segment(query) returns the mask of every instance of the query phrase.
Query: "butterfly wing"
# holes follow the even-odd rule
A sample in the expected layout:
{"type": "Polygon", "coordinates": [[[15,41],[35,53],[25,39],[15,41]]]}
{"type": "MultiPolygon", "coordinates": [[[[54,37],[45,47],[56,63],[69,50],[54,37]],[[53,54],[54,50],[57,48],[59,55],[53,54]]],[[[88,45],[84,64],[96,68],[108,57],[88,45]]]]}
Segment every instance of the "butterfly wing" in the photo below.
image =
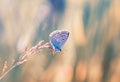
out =
{"type": "Polygon", "coordinates": [[[50,42],[53,48],[56,52],[60,52],[62,47],[65,43],[68,38],[69,34],[69,32],[64,30],[57,30],[53,32],[50,34],[50,42]]]}
{"type": "Polygon", "coordinates": [[[50,42],[52,46],[55,51],[59,51],[60,50],[59,47],[59,41],[58,43],[57,39],[59,35],[60,34],[54,33],[50,38],[50,42]]]}

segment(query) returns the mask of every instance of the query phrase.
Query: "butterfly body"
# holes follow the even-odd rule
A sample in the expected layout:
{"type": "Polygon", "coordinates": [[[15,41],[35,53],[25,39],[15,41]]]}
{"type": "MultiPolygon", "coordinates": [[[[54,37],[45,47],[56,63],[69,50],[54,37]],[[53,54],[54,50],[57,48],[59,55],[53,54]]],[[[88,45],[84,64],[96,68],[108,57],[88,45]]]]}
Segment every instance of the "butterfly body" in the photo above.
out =
{"type": "Polygon", "coordinates": [[[49,35],[50,43],[52,47],[55,52],[60,52],[61,51],[63,46],[67,40],[69,36],[69,32],[65,30],[57,30],[55,31],[54,31],[49,35]]]}

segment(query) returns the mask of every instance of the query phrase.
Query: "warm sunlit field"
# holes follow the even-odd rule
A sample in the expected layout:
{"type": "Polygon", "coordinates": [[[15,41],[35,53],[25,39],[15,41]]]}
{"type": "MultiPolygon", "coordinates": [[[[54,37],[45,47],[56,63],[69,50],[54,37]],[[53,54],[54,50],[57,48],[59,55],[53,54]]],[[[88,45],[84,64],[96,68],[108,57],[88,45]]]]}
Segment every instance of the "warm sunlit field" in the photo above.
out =
{"type": "MultiPolygon", "coordinates": [[[[0,82],[120,82],[120,0],[0,0],[0,77],[0,82]],[[54,55],[53,56],[49,48],[44,48],[40,49],[37,53],[33,54],[34,53],[29,53],[30,55],[26,57],[27,61],[19,61],[21,56],[27,48],[31,48],[36,51],[34,46],[39,45],[38,42],[44,40],[43,45],[49,41],[49,34],[55,30],[60,29],[67,30],[71,33],[67,41],[63,47],[61,52],[54,55]],[[20,64],[14,67],[14,65],[17,61],[20,64]],[[8,69],[10,71],[7,73],[8,69]],[[13,69],[10,68],[13,67],[13,69]]],[[[45,47],[48,45],[44,46],[45,47]]]]}

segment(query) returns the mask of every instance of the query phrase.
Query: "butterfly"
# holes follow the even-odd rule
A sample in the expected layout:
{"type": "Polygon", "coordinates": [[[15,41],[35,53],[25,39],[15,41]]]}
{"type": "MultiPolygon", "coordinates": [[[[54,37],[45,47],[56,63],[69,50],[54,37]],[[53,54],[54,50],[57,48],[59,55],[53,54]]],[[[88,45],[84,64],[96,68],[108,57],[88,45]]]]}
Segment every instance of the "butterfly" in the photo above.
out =
{"type": "Polygon", "coordinates": [[[50,43],[55,53],[56,52],[61,52],[62,50],[63,45],[64,45],[67,40],[69,36],[69,32],[66,30],[55,30],[57,31],[53,31],[49,36],[50,43]]]}

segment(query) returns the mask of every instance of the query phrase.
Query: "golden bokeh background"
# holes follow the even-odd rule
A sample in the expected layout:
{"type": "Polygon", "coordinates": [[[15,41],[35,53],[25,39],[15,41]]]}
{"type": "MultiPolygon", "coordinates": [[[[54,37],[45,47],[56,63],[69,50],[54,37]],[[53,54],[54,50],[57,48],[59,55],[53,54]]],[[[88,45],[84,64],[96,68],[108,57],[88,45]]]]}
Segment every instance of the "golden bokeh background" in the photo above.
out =
{"type": "Polygon", "coordinates": [[[63,48],[62,52],[54,56],[50,53],[49,49],[45,49],[41,51],[38,55],[35,55],[29,58],[29,61],[19,66],[18,66],[5,76],[0,82],[120,82],[120,44],[120,4],[120,0],[0,0],[0,75],[2,75],[2,71],[5,60],[6,62],[7,60],[8,70],[12,64],[12,61],[17,59],[21,54],[25,48],[27,46],[31,47],[37,44],[40,40],[45,40],[45,42],[49,42],[49,34],[53,31],[59,29],[64,29],[70,31],[70,36],[63,48]]]}

